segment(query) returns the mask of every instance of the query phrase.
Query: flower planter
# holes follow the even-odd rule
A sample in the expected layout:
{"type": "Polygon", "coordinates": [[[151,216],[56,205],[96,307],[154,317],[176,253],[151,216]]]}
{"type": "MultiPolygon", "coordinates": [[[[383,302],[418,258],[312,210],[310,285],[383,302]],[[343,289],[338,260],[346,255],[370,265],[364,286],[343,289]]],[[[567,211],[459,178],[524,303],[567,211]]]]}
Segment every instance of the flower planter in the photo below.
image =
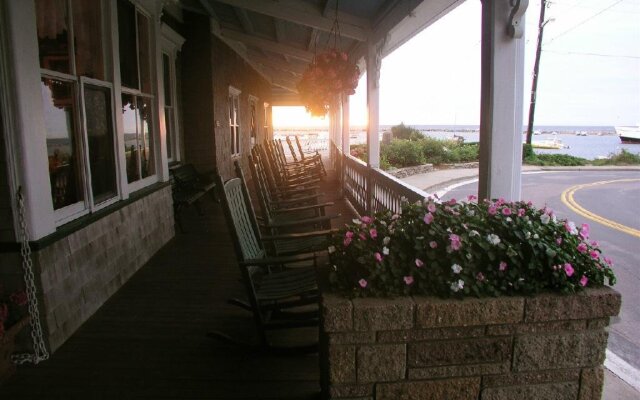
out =
{"type": "Polygon", "coordinates": [[[575,400],[600,399],[603,381],[603,364],[607,345],[609,317],[618,315],[622,298],[616,291],[605,287],[587,290],[573,295],[545,294],[527,297],[467,298],[463,300],[415,296],[391,299],[371,298],[348,299],[334,294],[324,294],[322,302],[321,345],[320,355],[323,393],[325,398],[394,400],[465,399],[500,400],[505,399],[568,399],[575,400]]]}
{"type": "Polygon", "coordinates": [[[16,367],[11,358],[15,348],[15,338],[29,322],[29,317],[24,317],[19,321],[8,329],[2,339],[0,339],[0,384],[6,381],[15,373],[16,367]]]}

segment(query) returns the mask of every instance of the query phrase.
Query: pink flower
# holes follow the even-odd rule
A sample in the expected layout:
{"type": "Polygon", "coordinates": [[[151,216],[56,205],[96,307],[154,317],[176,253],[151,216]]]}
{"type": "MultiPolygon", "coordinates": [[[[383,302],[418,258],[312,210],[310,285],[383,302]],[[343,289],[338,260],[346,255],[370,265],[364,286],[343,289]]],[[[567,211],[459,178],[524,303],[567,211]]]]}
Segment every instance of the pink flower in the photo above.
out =
{"type": "Polygon", "coordinates": [[[433,214],[432,215],[430,211],[429,213],[425,214],[423,220],[426,224],[430,224],[433,220],[434,219],[433,214]]]}
{"type": "Polygon", "coordinates": [[[451,248],[454,250],[459,250],[461,246],[461,241],[459,236],[455,234],[450,234],[449,236],[451,248]]]}
{"type": "Polygon", "coordinates": [[[598,247],[599,245],[600,244],[596,241],[592,241],[591,244],[592,247],[598,247]]]}
{"type": "Polygon", "coordinates": [[[473,201],[477,199],[477,196],[471,194],[467,196],[467,200],[469,201],[473,201]]]}
{"type": "Polygon", "coordinates": [[[373,221],[371,217],[367,216],[363,216],[362,218],[361,216],[361,221],[365,224],[369,224],[373,221]]]}
{"type": "Polygon", "coordinates": [[[570,277],[574,274],[574,269],[570,263],[565,263],[564,266],[564,270],[567,276],[570,277]]]}
{"type": "Polygon", "coordinates": [[[377,230],[375,228],[371,228],[373,229],[370,229],[369,233],[372,239],[378,238],[377,237],[377,230]]]}
{"type": "Polygon", "coordinates": [[[430,241],[429,246],[433,249],[434,249],[438,247],[438,243],[435,241],[430,241]]]}
{"type": "Polygon", "coordinates": [[[383,258],[381,254],[378,252],[377,251],[374,255],[374,259],[375,258],[377,262],[382,262],[383,258]]]}
{"type": "Polygon", "coordinates": [[[420,268],[424,266],[424,262],[421,260],[417,258],[415,260],[415,264],[417,268],[420,268]]]}
{"type": "Polygon", "coordinates": [[[506,216],[510,216],[512,214],[512,210],[508,207],[504,207],[502,210],[502,214],[506,216]]]}
{"type": "Polygon", "coordinates": [[[605,264],[606,262],[609,266],[613,266],[613,260],[608,257],[604,257],[605,264]]]}
{"type": "Polygon", "coordinates": [[[453,199],[450,199],[448,203],[449,205],[453,205],[457,204],[457,200],[455,198],[451,198],[453,199]]]}
{"type": "Polygon", "coordinates": [[[594,260],[598,260],[599,258],[599,253],[595,250],[591,250],[589,253],[590,257],[594,260]]]}
{"type": "Polygon", "coordinates": [[[436,205],[434,203],[430,202],[427,207],[427,208],[430,213],[434,213],[436,210],[436,205]]]}
{"type": "Polygon", "coordinates": [[[343,246],[345,247],[349,246],[350,242],[351,244],[352,239],[350,237],[346,237],[343,242],[343,246]]]}
{"type": "Polygon", "coordinates": [[[556,244],[559,245],[561,245],[563,241],[564,240],[560,237],[559,236],[556,240],[556,244]]]}
{"type": "Polygon", "coordinates": [[[491,207],[488,207],[488,213],[493,216],[494,215],[496,215],[497,211],[497,207],[493,206],[489,206],[491,207]]]}
{"type": "Polygon", "coordinates": [[[414,283],[414,279],[413,276],[405,276],[403,279],[406,285],[410,285],[414,283]]]}
{"type": "Polygon", "coordinates": [[[347,231],[345,234],[345,238],[352,238],[354,235],[355,234],[351,231],[347,231]]]}
{"type": "Polygon", "coordinates": [[[580,233],[579,231],[580,236],[584,239],[587,239],[589,235],[589,225],[585,223],[584,222],[581,226],[580,233]]]}
{"type": "Polygon", "coordinates": [[[508,265],[506,262],[502,261],[499,264],[499,270],[501,271],[505,271],[507,269],[508,265]]]}
{"type": "Polygon", "coordinates": [[[587,249],[587,245],[584,243],[582,242],[577,246],[577,250],[581,253],[586,253],[587,249]]]}
{"type": "Polygon", "coordinates": [[[361,279],[358,281],[358,285],[359,284],[361,288],[366,288],[368,284],[368,283],[365,279],[361,279]]]}
{"type": "Polygon", "coordinates": [[[522,208],[521,208],[519,209],[518,210],[517,216],[518,215],[520,217],[524,216],[526,212],[526,210],[522,208]]]}
{"type": "Polygon", "coordinates": [[[504,203],[505,205],[505,199],[501,197],[502,198],[500,198],[496,201],[496,205],[499,206],[503,205],[504,203]]]}
{"type": "Polygon", "coordinates": [[[367,239],[364,233],[360,232],[362,233],[359,233],[359,238],[364,241],[365,240],[367,239]]]}
{"type": "Polygon", "coordinates": [[[485,276],[481,273],[483,272],[478,272],[476,276],[476,279],[481,282],[483,282],[485,280],[485,276]]]}
{"type": "Polygon", "coordinates": [[[531,207],[533,205],[532,201],[528,201],[527,204],[527,206],[531,207]]]}
{"type": "Polygon", "coordinates": [[[579,282],[581,286],[585,287],[586,286],[588,282],[588,278],[584,275],[583,275],[580,280],[579,282]]]}

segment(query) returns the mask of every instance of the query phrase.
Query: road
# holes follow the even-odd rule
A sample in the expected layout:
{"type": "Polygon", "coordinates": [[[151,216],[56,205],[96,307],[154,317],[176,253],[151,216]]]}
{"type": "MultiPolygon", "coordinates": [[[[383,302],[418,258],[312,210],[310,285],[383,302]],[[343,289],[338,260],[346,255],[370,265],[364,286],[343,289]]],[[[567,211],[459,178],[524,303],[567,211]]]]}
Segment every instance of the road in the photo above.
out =
{"type": "MultiPolygon", "coordinates": [[[[553,209],[560,218],[567,218],[579,224],[588,222],[592,230],[590,239],[599,241],[603,254],[614,260],[614,270],[618,281],[614,288],[622,294],[622,305],[620,316],[611,319],[609,342],[608,349],[636,369],[640,371],[640,171],[546,171],[527,174],[523,174],[522,199],[533,201],[536,206],[541,207],[546,205],[553,209]]],[[[462,199],[468,195],[477,193],[477,181],[456,187],[444,195],[445,199],[453,198],[462,199]]]]}

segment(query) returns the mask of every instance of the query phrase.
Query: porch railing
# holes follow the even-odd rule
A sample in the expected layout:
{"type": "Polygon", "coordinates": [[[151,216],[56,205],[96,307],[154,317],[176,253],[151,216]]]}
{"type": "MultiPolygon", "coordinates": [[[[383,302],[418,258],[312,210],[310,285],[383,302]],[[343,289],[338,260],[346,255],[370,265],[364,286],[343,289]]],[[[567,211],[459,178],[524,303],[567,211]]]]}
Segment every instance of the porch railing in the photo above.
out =
{"type": "Polygon", "coordinates": [[[342,185],[343,194],[360,215],[368,215],[385,210],[389,210],[395,213],[400,213],[403,198],[410,202],[421,200],[428,196],[428,193],[413,187],[379,169],[369,167],[362,161],[348,154],[344,154],[331,142],[331,153],[332,159],[342,185]]]}

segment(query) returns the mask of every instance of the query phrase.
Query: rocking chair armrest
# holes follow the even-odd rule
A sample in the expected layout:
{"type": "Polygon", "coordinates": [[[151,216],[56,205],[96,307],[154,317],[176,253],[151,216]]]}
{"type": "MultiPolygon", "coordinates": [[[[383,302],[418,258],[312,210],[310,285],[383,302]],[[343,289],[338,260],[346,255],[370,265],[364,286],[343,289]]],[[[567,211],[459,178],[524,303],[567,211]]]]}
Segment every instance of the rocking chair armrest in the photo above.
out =
{"type": "Polygon", "coordinates": [[[276,206],[276,210],[280,210],[277,207],[286,208],[291,206],[289,205],[294,205],[302,203],[307,203],[313,201],[317,201],[324,196],[322,194],[316,194],[295,198],[288,198],[278,199],[271,202],[276,206]]]}
{"type": "Polygon", "coordinates": [[[292,239],[297,239],[302,238],[322,236],[326,236],[337,233],[340,230],[336,229],[331,229],[329,230],[324,230],[308,232],[280,234],[276,235],[264,236],[261,238],[265,241],[270,241],[292,239]]]}
{"type": "Polygon", "coordinates": [[[318,223],[329,222],[338,216],[322,216],[310,218],[293,220],[291,221],[273,222],[266,224],[266,228],[279,228],[294,227],[304,225],[316,224],[318,223]]]}
{"type": "Polygon", "coordinates": [[[270,211],[275,214],[279,213],[283,213],[301,211],[316,209],[332,206],[335,204],[332,202],[326,202],[324,203],[310,205],[294,207],[280,208],[270,211]]]}
{"type": "Polygon", "coordinates": [[[314,190],[319,190],[320,187],[318,185],[314,185],[301,187],[300,188],[301,184],[282,184],[284,185],[279,185],[276,191],[281,195],[287,196],[301,193],[305,193],[314,190]]]}
{"type": "Polygon", "coordinates": [[[268,257],[257,259],[249,259],[238,262],[242,266],[261,266],[278,265],[313,260],[315,261],[316,257],[315,253],[307,253],[303,254],[286,256],[278,256],[268,257]]]}

